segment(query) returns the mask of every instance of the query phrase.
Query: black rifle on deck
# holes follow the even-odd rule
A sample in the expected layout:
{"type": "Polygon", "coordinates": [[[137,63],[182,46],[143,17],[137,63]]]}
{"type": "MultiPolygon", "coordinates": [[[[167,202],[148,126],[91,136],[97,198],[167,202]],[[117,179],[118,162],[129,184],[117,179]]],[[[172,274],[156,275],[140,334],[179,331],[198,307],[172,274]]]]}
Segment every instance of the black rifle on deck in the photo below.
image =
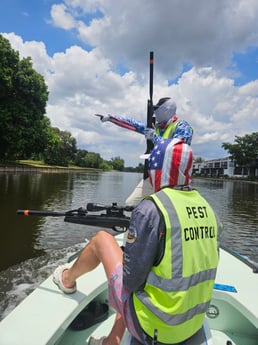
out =
{"type": "Polygon", "coordinates": [[[108,228],[112,229],[117,232],[124,232],[128,229],[130,221],[130,217],[126,216],[123,212],[130,212],[133,210],[133,206],[128,206],[122,207],[117,205],[117,203],[112,203],[112,205],[105,205],[92,203],[88,203],[85,208],[81,207],[77,209],[63,212],[51,211],[29,210],[17,210],[17,215],[32,216],[48,216],[57,217],[64,216],[64,221],[72,223],[79,224],[94,226],[108,228]],[[105,211],[100,214],[88,214],[91,212],[99,212],[101,211],[105,211]]]}
{"type": "MultiPolygon", "coordinates": [[[[148,129],[154,127],[152,126],[154,122],[153,115],[153,75],[154,59],[154,53],[150,51],[150,58],[149,65],[150,69],[149,74],[149,97],[147,105],[147,125],[148,129]]],[[[144,168],[143,179],[147,179],[148,177],[148,159],[145,159],[144,168]]],[[[145,154],[150,154],[152,150],[153,146],[153,144],[151,140],[147,140],[147,145],[145,154]]]]}

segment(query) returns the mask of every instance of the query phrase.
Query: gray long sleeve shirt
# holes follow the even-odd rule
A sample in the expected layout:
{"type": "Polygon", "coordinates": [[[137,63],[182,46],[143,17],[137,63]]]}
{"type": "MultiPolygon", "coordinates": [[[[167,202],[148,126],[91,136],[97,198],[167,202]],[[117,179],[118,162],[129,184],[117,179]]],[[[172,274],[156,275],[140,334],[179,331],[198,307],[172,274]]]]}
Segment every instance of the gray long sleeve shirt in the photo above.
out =
{"type": "Polygon", "coordinates": [[[153,201],[149,200],[144,200],[133,210],[126,244],[124,252],[123,283],[126,289],[131,293],[136,291],[142,288],[152,267],[158,259],[160,250],[159,232],[160,225],[164,224],[163,219],[160,215],[153,201]]]}

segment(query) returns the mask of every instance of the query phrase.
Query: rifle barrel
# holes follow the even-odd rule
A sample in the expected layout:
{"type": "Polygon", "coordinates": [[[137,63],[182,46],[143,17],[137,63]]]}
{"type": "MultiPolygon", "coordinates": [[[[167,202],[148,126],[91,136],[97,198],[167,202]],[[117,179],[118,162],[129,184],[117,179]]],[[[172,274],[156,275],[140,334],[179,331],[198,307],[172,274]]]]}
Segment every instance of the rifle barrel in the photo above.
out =
{"type": "Polygon", "coordinates": [[[48,211],[32,210],[28,210],[28,209],[26,210],[17,210],[17,214],[19,215],[30,216],[28,215],[43,216],[54,216],[52,217],[65,216],[66,214],[66,212],[48,211]]]}

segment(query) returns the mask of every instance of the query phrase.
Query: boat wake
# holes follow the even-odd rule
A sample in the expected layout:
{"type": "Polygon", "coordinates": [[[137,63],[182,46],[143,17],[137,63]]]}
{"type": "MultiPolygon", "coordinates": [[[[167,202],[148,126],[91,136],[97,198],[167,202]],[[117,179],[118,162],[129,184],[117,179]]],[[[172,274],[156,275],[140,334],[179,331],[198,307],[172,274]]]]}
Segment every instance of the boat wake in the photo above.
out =
{"type": "Polygon", "coordinates": [[[69,261],[69,258],[74,257],[85,247],[86,242],[84,242],[65,248],[52,250],[41,256],[29,259],[0,272],[0,321],[8,315],[13,309],[51,274],[58,265],[63,264],[69,261]]]}

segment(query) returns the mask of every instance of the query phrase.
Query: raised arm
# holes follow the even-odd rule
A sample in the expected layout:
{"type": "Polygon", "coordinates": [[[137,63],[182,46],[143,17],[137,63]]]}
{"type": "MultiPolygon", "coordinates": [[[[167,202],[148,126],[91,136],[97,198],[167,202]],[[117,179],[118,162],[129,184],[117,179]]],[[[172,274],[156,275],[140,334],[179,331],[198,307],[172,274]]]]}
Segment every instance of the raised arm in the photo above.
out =
{"type": "Polygon", "coordinates": [[[106,122],[108,121],[113,123],[116,125],[129,130],[134,131],[141,134],[144,134],[144,131],[146,127],[145,123],[139,122],[131,118],[123,117],[116,115],[109,115],[111,114],[105,115],[95,114],[95,115],[100,117],[101,122],[106,122]]]}

